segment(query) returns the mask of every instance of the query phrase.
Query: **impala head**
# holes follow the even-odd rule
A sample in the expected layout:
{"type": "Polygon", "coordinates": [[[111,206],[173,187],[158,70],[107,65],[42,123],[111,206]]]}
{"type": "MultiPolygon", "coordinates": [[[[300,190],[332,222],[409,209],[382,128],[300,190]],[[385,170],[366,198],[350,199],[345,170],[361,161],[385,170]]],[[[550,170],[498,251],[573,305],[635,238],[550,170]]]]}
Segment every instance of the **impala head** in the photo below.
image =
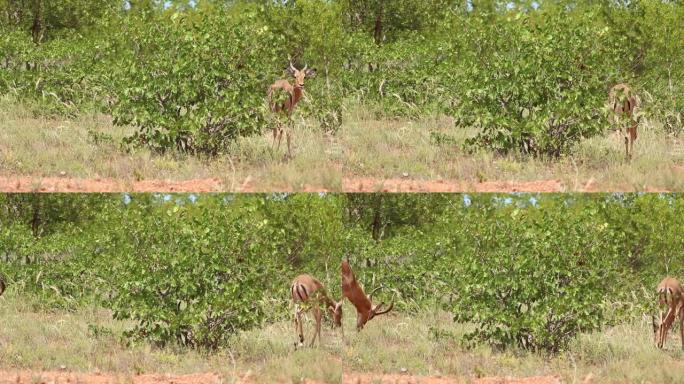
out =
{"type": "Polygon", "coordinates": [[[303,69],[299,70],[293,65],[291,60],[287,69],[288,73],[295,79],[295,85],[300,88],[304,88],[304,82],[306,78],[314,78],[316,75],[316,69],[309,69],[307,63],[303,69]]]}
{"type": "Polygon", "coordinates": [[[333,319],[333,323],[335,327],[341,327],[342,325],[342,300],[338,301],[340,302],[335,302],[334,306],[332,306],[328,307],[333,319]]]}
{"type": "Polygon", "coordinates": [[[392,301],[389,306],[384,309],[382,308],[385,306],[384,301],[377,305],[372,305],[372,297],[375,292],[382,288],[382,286],[375,288],[368,296],[368,299],[371,304],[370,310],[363,314],[359,313],[357,317],[357,330],[361,330],[365,325],[368,321],[379,315],[385,314],[389,312],[393,309],[394,302],[392,301]]]}

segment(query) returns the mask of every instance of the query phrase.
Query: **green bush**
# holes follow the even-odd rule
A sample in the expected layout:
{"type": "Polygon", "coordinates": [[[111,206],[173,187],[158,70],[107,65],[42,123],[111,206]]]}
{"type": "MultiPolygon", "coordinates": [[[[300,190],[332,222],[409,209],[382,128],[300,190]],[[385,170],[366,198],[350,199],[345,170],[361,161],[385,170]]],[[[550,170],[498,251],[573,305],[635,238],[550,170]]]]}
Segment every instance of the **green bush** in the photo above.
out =
{"type": "Polygon", "coordinates": [[[151,29],[148,23],[140,26],[140,36],[136,42],[135,52],[124,65],[123,84],[117,90],[117,103],[114,108],[115,124],[130,124],[138,127],[138,132],[129,140],[160,151],[172,149],[214,155],[227,148],[227,144],[238,137],[259,133],[267,124],[265,96],[270,74],[276,73],[277,64],[283,64],[283,55],[276,48],[281,39],[269,32],[269,28],[257,19],[257,10],[245,8],[237,11],[238,15],[225,12],[188,14],[174,13],[168,22],[162,17],[151,29]]]}
{"type": "Polygon", "coordinates": [[[373,300],[395,301],[397,310],[409,312],[438,307],[453,312],[455,320],[475,324],[474,331],[466,335],[465,342],[554,352],[564,349],[578,332],[592,331],[621,322],[632,321],[654,310],[653,288],[665,274],[682,275],[684,264],[679,251],[684,245],[684,200],[677,195],[644,194],[458,195],[391,195],[279,194],[257,195],[131,195],[123,205],[121,195],[0,195],[0,272],[9,283],[10,291],[36,297],[36,305],[70,309],[95,303],[112,310],[117,318],[130,319],[129,340],[147,340],[159,345],[179,343],[190,347],[212,349],[225,345],[236,332],[290,317],[288,289],[291,279],[298,273],[310,273],[325,283],[332,297],[340,298],[339,261],[346,256],[367,291],[384,284],[373,300]]]}
{"type": "Polygon", "coordinates": [[[597,210],[578,202],[570,208],[562,203],[536,209],[502,208],[489,217],[484,225],[472,226],[463,233],[468,256],[460,259],[457,265],[460,276],[455,286],[459,298],[453,310],[457,321],[474,322],[477,329],[465,336],[466,341],[488,343],[498,347],[517,346],[538,351],[556,352],[565,348],[576,333],[597,330],[606,323],[602,302],[608,299],[620,265],[618,249],[620,234],[600,219],[597,210]]]}
{"type": "Polygon", "coordinates": [[[501,152],[518,151],[531,154],[557,157],[567,152],[581,139],[601,133],[607,126],[607,121],[600,111],[606,97],[606,80],[616,56],[613,49],[619,42],[604,29],[598,29],[589,22],[594,14],[588,13],[574,17],[564,12],[547,15],[542,21],[523,14],[510,15],[505,22],[490,27],[485,19],[467,32],[471,40],[471,53],[477,56],[463,75],[464,99],[457,112],[458,124],[476,125],[481,131],[476,137],[468,141],[469,146],[493,149],[501,152]]]}

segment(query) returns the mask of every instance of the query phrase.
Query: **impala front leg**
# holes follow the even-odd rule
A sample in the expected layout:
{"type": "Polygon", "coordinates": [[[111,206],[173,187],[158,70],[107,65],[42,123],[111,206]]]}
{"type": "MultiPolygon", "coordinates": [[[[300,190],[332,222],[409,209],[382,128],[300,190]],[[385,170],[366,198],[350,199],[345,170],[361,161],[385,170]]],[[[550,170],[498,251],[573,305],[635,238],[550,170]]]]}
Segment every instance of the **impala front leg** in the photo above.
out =
{"type": "Polygon", "coordinates": [[[682,304],[679,312],[680,328],[680,335],[682,344],[682,348],[684,351],[684,304],[682,304]]]}
{"type": "Polygon", "coordinates": [[[667,334],[672,325],[677,314],[672,308],[669,308],[661,326],[659,346],[662,349],[667,338],[667,334]]]}
{"type": "Polygon", "coordinates": [[[292,138],[293,134],[294,123],[290,116],[289,121],[290,125],[286,133],[286,138],[288,150],[288,154],[289,158],[292,158],[291,145],[292,138]]]}
{"type": "Polygon", "coordinates": [[[630,142],[630,159],[632,158],[633,154],[633,149],[634,143],[637,138],[637,125],[635,122],[634,125],[630,128],[629,132],[630,142]]]}
{"type": "Polygon", "coordinates": [[[278,127],[276,124],[276,126],[272,128],[273,141],[272,144],[272,152],[275,148],[275,146],[277,138],[278,131],[278,127]]]}
{"type": "Polygon", "coordinates": [[[629,138],[626,134],[624,137],[625,147],[626,159],[629,160],[630,160],[629,145],[629,138]]]}

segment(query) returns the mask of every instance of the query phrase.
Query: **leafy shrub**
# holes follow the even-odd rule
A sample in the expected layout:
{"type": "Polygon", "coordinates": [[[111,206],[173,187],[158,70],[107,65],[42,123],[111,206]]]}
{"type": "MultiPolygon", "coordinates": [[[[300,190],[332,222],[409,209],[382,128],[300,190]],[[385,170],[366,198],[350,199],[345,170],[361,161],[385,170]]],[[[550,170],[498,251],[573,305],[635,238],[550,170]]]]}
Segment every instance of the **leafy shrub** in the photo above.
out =
{"type": "Polygon", "coordinates": [[[257,21],[255,10],[245,7],[238,16],[221,11],[192,14],[175,13],[169,21],[163,17],[152,27],[147,23],[139,27],[140,36],[136,43],[135,52],[123,66],[127,69],[122,76],[123,85],[117,89],[117,103],[114,109],[115,124],[130,124],[138,127],[138,132],[128,140],[161,151],[172,149],[213,155],[219,153],[235,138],[260,132],[267,122],[265,96],[268,83],[267,74],[276,73],[276,63],[282,64],[283,55],[275,48],[281,38],[269,32],[269,27],[257,21]]]}
{"type": "Polygon", "coordinates": [[[155,218],[155,229],[150,231],[149,222],[139,211],[130,211],[126,216],[128,223],[126,234],[121,234],[118,242],[120,247],[112,248],[116,278],[113,282],[116,291],[112,304],[115,318],[135,320],[135,326],[127,334],[133,339],[145,339],[160,345],[175,342],[197,348],[215,348],[225,343],[236,331],[260,324],[264,314],[264,293],[270,289],[269,279],[275,274],[267,258],[259,258],[256,236],[263,224],[249,219],[250,208],[238,215],[226,214],[220,209],[192,215],[193,208],[167,204],[163,215],[155,218]]]}
{"type": "Polygon", "coordinates": [[[467,32],[471,40],[470,54],[476,56],[463,75],[464,99],[457,112],[460,125],[475,125],[483,130],[466,144],[472,147],[481,147],[507,152],[514,150],[537,155],[558,156],[566,152],[581,139],[601,133],[607,126],[605,118],[599,111],[606,98],[605,83],[615,56],[612,50],[617,40],[603,29],[597,29],[589,21],[593,13],[572,17],[563,11],[540,20],[523,14],[511,15],[505,22],[489,27],[483,19],[467,32]]]}
{"type": "Polygon", "coordinates": [[[375,300],[396,300],[396,310],[408,312],[437,307],[453,311],[455,319],[478,326],[465,341],[554,352],[563,349],[576,334],[636,318],[654,309],[653,288],[665,274],[681,275],[684,263],[678,252],[684,245],[684,198],[665,194],[534,195],[524,194],[494,195],[391,195],[279,194],[257,195],[128,195],[129,204],[122,204],[122,195],[35,195],[33,199],[0,194],[0,271],[14,291],[37,298],[36,303],[47,308],[72,308],[94,302],[113,310],[118,318],[131,319],[130,340],[148,340],[160,345],[178,343],[197,348],[215,348],[225,344],[235,332],[290,317],[288,291],[290,279],[299,273],[310,273],[326,284],[332,296],[340,298],[339,259],[348,256],[367,291],[383,284],[375,300]],[[37,211],[45,229],[32,231],[32,219],[37,211]]]}
{"type": "Polygon", "coordinates": [[[538,351],[556,352],[565,348],[577,333],[598,329],[606,323],[602,303],[606,299],[617,270],[616,253],[617,236],[606,223],[597,220],[597,211],[589,208],[582,212],[579,207],[568,208],[559,203],[551,209],[522,209],[516,208],[500,209],[487,223],[464,232],[468,257],[460,259],[457,265],[460,275],[456,285],[459,297],[454,307],[455,320],[476,323],[477,329],[465,336],[466,342],[485,342],[501,348],[515,346],[538,351]]]}

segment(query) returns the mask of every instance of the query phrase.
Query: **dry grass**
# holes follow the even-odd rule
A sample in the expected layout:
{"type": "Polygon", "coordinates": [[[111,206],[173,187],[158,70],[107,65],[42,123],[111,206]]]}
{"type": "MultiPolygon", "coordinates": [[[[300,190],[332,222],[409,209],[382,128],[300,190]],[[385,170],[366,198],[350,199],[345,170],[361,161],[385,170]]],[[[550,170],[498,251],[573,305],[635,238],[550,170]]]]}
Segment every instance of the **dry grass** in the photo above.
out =
{"type": "MultiPolygon", "coordinates": [[[[594,376],[594,383],[640,383],[684,382],[684,353],[680,348],[677,332],[672,332],[664,351],[658,350],[653,346],[650,325],[647,321],[620,325],[594,334],[583,334],[573,342],[569,351],[552,358],[516,350],[497,352],[485,346],[469,349],[462,347],[458,339],[473,326],[454,324],[449,313],[428,311],[412,316],[398,312],[372,319],[361,333],[354,330],[355,318],[352,306],[345,302],[344,334],[324,326],[321,347],[293,350],[294,334],[292,324],[287,321],[274,323],[236,336],[229,348],[213,353],[202,353],[176,348],[158,349],[145,344],[127,346],[118,339],[128,323],[112,320],[110,312],[97,308],[85,308],[72,313],[61,311],[46,312],[38,310],[28,298],[19,296],[11,289],[0,300],[0,357],[0,370],[54,370],[64,366],[68,370],[88,372],[98,371],[134,375],[140,373],[181,373],[215,372],[227,382],[236,382],[249,371],[252,382],[301,382],[303,378],[329,383],[340,383],[344,372],[397,374],[401,372],[419,376],[436,375],[462,378],[466,381],[476,377],[505,376],[522,377],[548,375],[560,375],[566,383],[580,383],[589,373],[594,376]]],[[[310,319],[305,329],[308,338],[312,330],[310,319]]]]}
{"type": "MultiPolygon", "coordinates": [[[[248,374],[252,383],[299,382],[306,378],[326,383],[340,383],[342,376],[342,365],[337,357],[341,346],[328,343],[321,348],[292,351],[291,323],[287,322],[272,324],[262,329],[244,333],[238,336],[230,347],[214,353],[205,353],[177,348],[154,348],[144,343],[128,346],[119,339],[129,323],[113,320],[109,311],[98,308],[85,308],[72,313],[63,311],[44,312],[35,309],[30,299],[18,296],[11,290],[0,298],[0,370],[33,370],[37,371],[66,369],[70,371],[93,372],[97,371],[132,375],[147,373],[163,373],[181,374],[201,372],[216,372],[228,383],[238,382],[248,374]]],[[[327,341],[331,340],[328,329],[323,334],[327,341]]]]}
{"type": "MultiPolygon", "coordinates": [[[[594,378],[593,383],[649,383],[684,382],[684,353],[681,349],[678,333],[672,333],[664,351],[657,350],[653,344],[650,324],[646,322],[620,325],[595,334],[584,334],[574,341],[569,351],[554,357],[548,357],[517,350],[497,352],[486,346],[469,349],[463,348],[458,340],[471,327],[454,323],[448,313],[428,312],[413,316],[396,313],[392,316],[380,317],[369,322],[363,332],[351,334],[345,352],[345,371],[364,372],[378,372],[397,374],[404,369],[415,375],[443,375],[455,377],[523,377],[549,375],[560,375],[565,383],[581,383],[590,373],[594,378]]],[[[351,319],[346,325],[352,326],[351,319]]]]}
{"type": "Polygon", "coordinates": [[[214,177],[220,179],[225,190],[237,190],[249,178],[255,190],[303,190],[307,185],[336,191],[341,188],[343,177],[407,178],[419,180],[447,179],[471,183],[476,182],[506,180],[526,181],[554,179],[561,180],[567,190],[584,190],[588,184],[591,190],[646,190],[651,189],[684,190],[684,141],[664,134],[658,123],[648,122],[642,125],[635,148],[635,159],[629,164],[624,161],[622,143],[616,135],[592,138],[579,145],[572,156],[553,161],[527,158],[515,155],[500,156],[484,151],[471,155],[463,152],[460,144],[475,132],[455,128],[450,118],[427,118],[419,121],[399,120],[377,120],[362,110],[348,110],[345,115],[345,123],[337,136],[325,136],[311,123],[299,120],[295,132],[295,158],[289,161],[283,161],[284,148],[274,152],[268,135],[240,139],[226,150],[227,155],[208,161],[189,156],[171,155],[160,156],[141,149],[128,154],[119,148],[120,140],[133,131],[131,127],[115,127],[107,116],[82,116],[76,119],[50,119],[33,117],[29,109],[5,97],[0,99],[0,175],[58,176],[63,172],[68,176],[80,178],[109,178],[128,181],[151,179],[183,180],[214,177]],[[432,131],[450,139],[448,144],[437,144],[431,138],[432,131]]]}

